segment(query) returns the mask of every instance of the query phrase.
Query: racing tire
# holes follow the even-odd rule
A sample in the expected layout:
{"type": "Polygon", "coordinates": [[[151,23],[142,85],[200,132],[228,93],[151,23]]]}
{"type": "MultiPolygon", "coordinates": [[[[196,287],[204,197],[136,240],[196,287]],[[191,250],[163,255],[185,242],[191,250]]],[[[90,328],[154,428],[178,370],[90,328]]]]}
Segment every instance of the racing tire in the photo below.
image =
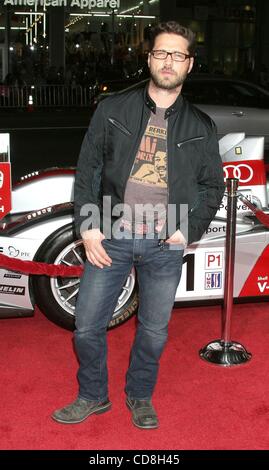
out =
{"type": "MultiPolygon", "coordinates": [[[[75,304],[79,287],[80,278],[49,277],[47,276],[32,276],[31,281],[34,298],[37,305],[47,318],[59,326],[72,331],[75,327],[75,304]]],[[[55,232],[46,239],[38,250],[34,260],[44,262],[51,264],[77,265],[83,265],[86,258],[82,240],[77,240],[74,231],[73,224],[68,224],[55,232]]],[[[138,291],[135,271],[133,268],[123,287],[116,307],[108,327],[110,329],[120,325],[130,318],[137,312],[138,306],[138,291]]]]}

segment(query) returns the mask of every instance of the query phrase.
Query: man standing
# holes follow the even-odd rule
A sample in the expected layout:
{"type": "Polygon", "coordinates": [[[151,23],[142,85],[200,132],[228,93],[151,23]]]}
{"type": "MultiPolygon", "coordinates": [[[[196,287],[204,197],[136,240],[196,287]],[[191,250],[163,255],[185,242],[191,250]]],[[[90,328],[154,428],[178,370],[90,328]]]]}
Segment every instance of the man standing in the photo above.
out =
{"type": "Polygon", "coordinates": [[[214,125],[209,117],[188,103],[181,95],[182,84],[193,67],[195,37],[191,31],[175,22],[166,22],[156,27],[153,33],[148,62],[151,77],[148,83],[109,97],[100,103],[93,117],[82,146],[77,169],[75,188],[75,219],[77,228],[83,239],[87,257],[76,307],[76,321],[75,342],[80,364],[78,373],[79,389],[78,398],[71,404],[53,413],[52,418],[61,423],[79,423],[91,415],[108,411],[111,406],[108,396],[106,329],[114,311],[122,286],[134,265],[139,283],[139,299],[138,325],[126,379],[127,407],[131,410],[133,425],[143,429],[158,428],[158,418],[151,399],[156,384],[160,358],[167,339],[168,325],[177,287],[180,280],[184,247],[188,244],[199,240],[215,215],[224,193],[223,174],[214,125]],[[148,205],[146,218],[143,205],[148,205]]]}

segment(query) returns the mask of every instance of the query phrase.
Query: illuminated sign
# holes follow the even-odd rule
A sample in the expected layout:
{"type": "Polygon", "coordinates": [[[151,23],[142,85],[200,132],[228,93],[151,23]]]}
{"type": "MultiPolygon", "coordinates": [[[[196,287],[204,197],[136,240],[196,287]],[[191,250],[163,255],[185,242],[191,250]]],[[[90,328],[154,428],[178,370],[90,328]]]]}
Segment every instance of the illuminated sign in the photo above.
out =
{"type": "Polygon", "coordinates": [[[41,6],[48,7],[52,6],[59,7],[76,7],[81,9],[88,8],[89,10],[93,8],[105,8],[116,9],[120,8],[120,0],[4,0],[4,6],[8,5],[13,6],[26,6],[30,7],[35,6],[41,6]]]}

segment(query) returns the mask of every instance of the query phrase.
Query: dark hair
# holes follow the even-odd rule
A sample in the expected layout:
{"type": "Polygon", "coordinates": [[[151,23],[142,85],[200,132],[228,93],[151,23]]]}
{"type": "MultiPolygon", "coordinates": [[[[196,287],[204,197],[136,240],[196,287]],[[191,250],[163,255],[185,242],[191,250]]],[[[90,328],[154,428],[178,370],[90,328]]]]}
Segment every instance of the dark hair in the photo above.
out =
{"type": "Polygon", "coordinates": [[[181,36],[188,41],[188,52],[192,55],[194,55],[196,43],[195,35],[192,30],[183,26],[178,23],[174,21],[169,21],[167,22],[163,22],[154,27],[151,31],[149,42],[149,48],[150,52],[153,49],[155,42],[157,36],[163,33],[174,34],[181,36]]]}

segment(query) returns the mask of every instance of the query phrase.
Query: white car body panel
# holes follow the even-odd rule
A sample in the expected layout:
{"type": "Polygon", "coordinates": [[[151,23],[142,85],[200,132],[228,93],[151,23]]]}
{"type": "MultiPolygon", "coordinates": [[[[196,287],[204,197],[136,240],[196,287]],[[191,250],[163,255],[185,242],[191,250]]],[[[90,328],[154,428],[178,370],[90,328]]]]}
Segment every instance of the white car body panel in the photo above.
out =
{"type": "Polygon", "coordinates": [[[28,184],[15,187],[12,193],[12,208],[11,213],[24,212],[28,212],[42,208],[73,200],[74,196],[73,192],[74,182],[74,175],[70,174],[64,175],[55,175],[49,176],[43,179],[30,180],[28,184]]]}

